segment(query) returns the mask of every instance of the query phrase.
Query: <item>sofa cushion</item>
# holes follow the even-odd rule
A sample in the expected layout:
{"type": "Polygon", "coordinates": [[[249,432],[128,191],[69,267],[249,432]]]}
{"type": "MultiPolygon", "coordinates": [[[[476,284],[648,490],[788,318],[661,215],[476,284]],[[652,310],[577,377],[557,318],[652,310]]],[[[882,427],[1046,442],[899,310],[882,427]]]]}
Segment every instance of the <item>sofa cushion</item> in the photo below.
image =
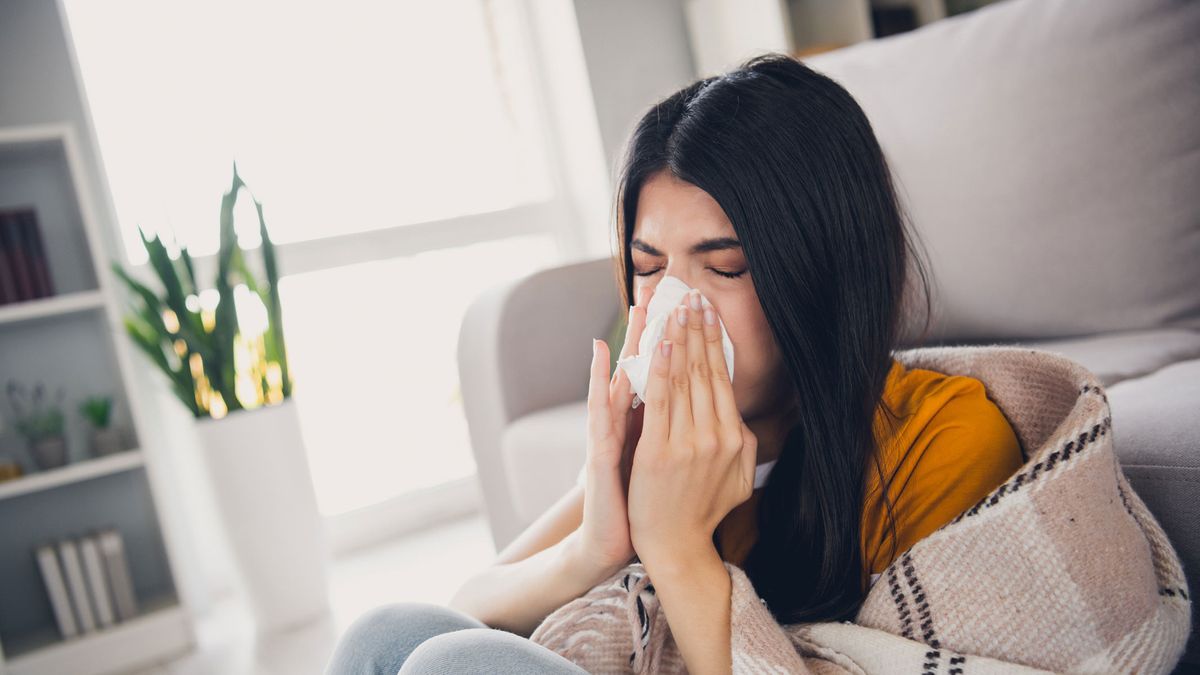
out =
{"type": "Polygon", "coordinates": [[[1170,467],[1190,470],[1181,472],[1196,481],[1197,501],[1193,506],[1200,509],[1200,358],[1170,364],[1147,376],[1125,380],[1106,389],[1113,417],[1114,442],[1123,465],[1170,467]]]}
{"type": "Polygon", "coordinates": [[[586,457],[586,442],[587,404],[585,400],[553,407],[521,417],[508,426],[501,439],[501,451],[515,509],[522,522],[531,522],[557,500],[574,484],[576,476],[586,457]]]}
{"type": "Polygon", "coordinates": [[[928,252],[936,285],[932,339],[1059,337],[1167,326],[1200,329],[1200,116],[1200,2],[1149,0],[1099,3],[1088,0],[1006,0],[908,32],[804,58],[803,62],[841,83],[863,107],[891,165],[898,187],[928,252]]]}
{"type": "Polygon", "coordinates": [[[1083,337],[1012,341],[1011,344],[1026,346],[1057,352],[1081,364],[1096,374],[1103,384],[1108,387],[1122,381],[1147,375],[1175,362],[1200,358],[1200,331],[1175,329],[1126,331],[1083,337]]]}
{"type": "MultiPolygon", "coordinates": [[[[1171,364],[1147,376],[1125,380],[1107,389],[1113,420],[1112,430],[1115,447],[1123,469],[1134,489],[1159,521],[1181,558],[1191,594],[1200,593],[1200,488],[1200,358],[1171,364]]],[[[1197,603],[1193,602],[1193,634],[1184,659],[1187,663],[1200,664],[1200,620],[1196,619],[1197,603]]]]}

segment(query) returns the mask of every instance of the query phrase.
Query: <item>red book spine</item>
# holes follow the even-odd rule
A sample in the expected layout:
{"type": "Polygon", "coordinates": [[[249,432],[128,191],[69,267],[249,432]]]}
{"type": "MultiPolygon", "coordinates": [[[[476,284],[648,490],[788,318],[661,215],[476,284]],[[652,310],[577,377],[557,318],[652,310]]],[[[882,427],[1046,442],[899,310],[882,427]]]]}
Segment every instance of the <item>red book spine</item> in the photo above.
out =
{"type": "Polygon", "coordinates": [[[22,301],[35,298],[34,291],[28,263],[28,257],[23,245],[19,230],[19,223],[15,212],[4,212],[0,218],[0,237],[4,238],[9,260],[17,288],[17,295],[16,300],[22,301]]]}
{"type": "Polygon", "coordinates": [[[19,300],[13,265],[10,256],[10,246],[4,233],[8,229],[6,213],[0,212],[0,304],[7,304],[19,300]]]}
{"type": "Polygon", "coordinates": [[[48,297],[54,295],[54,289],[36,215],[34,209],[28,209],[18,213],[18,218],[23,226],[25,240],[31,267],[31,276],[34,286],[36,297],[48,297]]]}

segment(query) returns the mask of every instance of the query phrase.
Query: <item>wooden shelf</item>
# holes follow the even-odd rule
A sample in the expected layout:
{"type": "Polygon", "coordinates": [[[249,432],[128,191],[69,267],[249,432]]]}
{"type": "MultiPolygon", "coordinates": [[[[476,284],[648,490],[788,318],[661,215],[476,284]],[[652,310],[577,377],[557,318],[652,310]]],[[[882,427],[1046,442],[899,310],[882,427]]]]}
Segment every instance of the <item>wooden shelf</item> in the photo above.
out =
{"type": "Polygon", "coordinates": [[[140,449],[131,449],[98,458],[75,462],[51,469],[28,474],[14,479],[0,482],[0,501],[11,498],[132,469],[143,466],[145,457],[140,449]]]}
{"type": "Polygon", "coordinates": [[[0,325],[17,323],[102,308],[104,303],[102,292],[98,290],[90,290],[63,294],[44,298],[22,301],[0,305],[0,325]]]}

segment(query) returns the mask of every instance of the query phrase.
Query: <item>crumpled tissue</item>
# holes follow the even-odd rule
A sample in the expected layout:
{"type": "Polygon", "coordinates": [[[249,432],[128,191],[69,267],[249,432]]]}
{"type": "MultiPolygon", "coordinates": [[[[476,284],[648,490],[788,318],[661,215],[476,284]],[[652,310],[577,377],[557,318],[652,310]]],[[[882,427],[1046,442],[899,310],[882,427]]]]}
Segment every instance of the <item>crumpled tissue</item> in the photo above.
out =
{"type": "MultiPolygon", "coordinates": [[[[658,343],[665,335],[668,320],[671,320],[674,308],[681,303],[686,295],[691,289],[681,279],[671,276],[665,276],[657,285],[647,307],[646,325],[639,341],[637,354],[617,360],[617,366],[625,371],[629,379],[634,396],[632,407],[636,408],[645,398],[645,388],[648,380],[651,358],[658,343]]],[[[731,383],[733,378],[734,368],[734,357],[733,346],[722,319],[718,316],[718,323],[722,333],[723,349],[731,383]]]]}

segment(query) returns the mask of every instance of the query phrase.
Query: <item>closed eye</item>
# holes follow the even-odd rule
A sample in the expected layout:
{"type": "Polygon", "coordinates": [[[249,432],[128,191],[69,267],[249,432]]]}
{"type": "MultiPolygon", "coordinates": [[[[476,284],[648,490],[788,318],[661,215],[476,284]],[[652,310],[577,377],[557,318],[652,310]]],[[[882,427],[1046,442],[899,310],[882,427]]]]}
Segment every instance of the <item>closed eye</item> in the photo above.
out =
{"type": "MultiPolygon", "coordinates": [[[[711,271],[720,276],[731,279],[741,277],[747,270],[743,270],[735,272],[728,272],[712,268],[707,268],[711,271]]],[[[644,272],[635,272],[635,276],[648,277],[659,272],[663,268],[656,268],[656,269],[644,272]]]]}

